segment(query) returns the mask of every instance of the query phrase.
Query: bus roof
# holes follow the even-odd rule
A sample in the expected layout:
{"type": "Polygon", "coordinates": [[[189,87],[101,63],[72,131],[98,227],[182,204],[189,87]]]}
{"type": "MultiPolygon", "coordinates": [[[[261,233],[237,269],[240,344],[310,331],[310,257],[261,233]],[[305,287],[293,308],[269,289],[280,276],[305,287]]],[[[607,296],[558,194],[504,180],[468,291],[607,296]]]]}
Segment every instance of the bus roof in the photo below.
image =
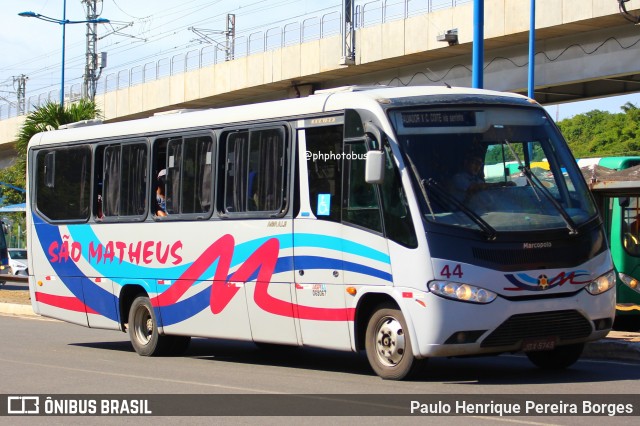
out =
{"type": "Polygon", "coordinates": [[[607,157],[601,158],[598,164],[601,166],[616,170],[620,170],[629,168],[640,164],[640,156],[617,156],[613,157],[607,157]]]}
{"type": "Polygon", "coordinates": [[[538,105],[536,102],[518,94],[466,88],[450,88],[442,86],[424,86],[396,87],[378,86],[374,87],[349,86],[320,91],[307,97],[215,109],[206,109],[191,111],[180,110],[181,114],[161,114],[147,118],[103,124],[76,127],[70,126],[66,129],[39,133],[30,140],[30,146],[124,136],[144,135],[191,128],[195,129],[228,124],[296,117],[341,110],[348,108],[386,109],[393,107],[416,105],[418,97],[421,103],[445,104],[452,103],[500,103],[526,105],[538,105]]]}

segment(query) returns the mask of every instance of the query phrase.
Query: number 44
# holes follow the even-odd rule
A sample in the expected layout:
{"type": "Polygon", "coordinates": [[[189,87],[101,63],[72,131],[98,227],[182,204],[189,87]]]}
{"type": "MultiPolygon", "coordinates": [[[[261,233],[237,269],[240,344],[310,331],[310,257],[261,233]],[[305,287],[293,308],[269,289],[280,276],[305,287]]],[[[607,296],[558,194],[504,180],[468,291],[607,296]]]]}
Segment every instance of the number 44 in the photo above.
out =
{"type": "Polygon", "coordinates": [[[462,269],[460,264],[456,264],[452,271],[450,268],[450,265],[445,265],[442,270],[441,269],[440,275],[445,277],[448,279],[454,276],[455,276],[462,279],[463,275],[462,269]]]}

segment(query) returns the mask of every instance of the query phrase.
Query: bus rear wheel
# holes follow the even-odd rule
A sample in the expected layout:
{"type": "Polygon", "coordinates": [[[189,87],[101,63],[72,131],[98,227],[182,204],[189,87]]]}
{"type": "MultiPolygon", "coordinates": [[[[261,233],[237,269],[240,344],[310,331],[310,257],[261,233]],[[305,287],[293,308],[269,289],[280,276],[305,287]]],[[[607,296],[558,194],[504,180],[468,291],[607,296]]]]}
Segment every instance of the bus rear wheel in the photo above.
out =
{"type": "Polygon", "coordinates": [[[160,335],[154,310],[148,297],[144,296],[139,296],[133,302],[129,311],[128,326],[128,331],[131,342],[135,350],[139,355],[144,356],[178,355],[184,353],[188,347],[191,339],[189,336],[178,336],[160,335]]]}
{"type": "Polygon", "coordinates": [[[373,314],[368,323],[365,339],[365,347],[368,360],[375,373],[383,379],[392,380],[401,380],[410,376],[417,372],[419,366],[423,360],[419,360],[414,357],[405,319],[400,310],[391,305],[381,305],[373,314]]]}
{"type": "Polygon", "coordinates": [[[584,348],[584,343],[560,346],[559,346],[552,350],[548,351],[538,351],[526,352],[528,359],[535,365],[540,368],[550,370],[559,370],[567,368],[575,363],[580,357],[584,348]]]}

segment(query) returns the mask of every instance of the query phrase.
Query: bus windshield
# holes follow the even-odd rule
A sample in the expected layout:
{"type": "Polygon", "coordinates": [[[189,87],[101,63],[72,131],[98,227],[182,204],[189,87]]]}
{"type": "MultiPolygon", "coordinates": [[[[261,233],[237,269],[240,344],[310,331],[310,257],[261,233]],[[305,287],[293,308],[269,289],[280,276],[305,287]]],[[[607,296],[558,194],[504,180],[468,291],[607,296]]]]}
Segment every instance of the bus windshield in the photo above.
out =
{"type": "Polygon", "coordinates": [[[571,233],[576,233],[578,227],[596,214],[596,210],[580,172],[563,139],[544,112],[538,109],[495,106],[479,107],[469,107],[391,111],[391,117],[401,146],[421,190],[424,217],[431,222],[480,230],[492,236],[501,231],[533,231],[567,227],[571,233]]]}

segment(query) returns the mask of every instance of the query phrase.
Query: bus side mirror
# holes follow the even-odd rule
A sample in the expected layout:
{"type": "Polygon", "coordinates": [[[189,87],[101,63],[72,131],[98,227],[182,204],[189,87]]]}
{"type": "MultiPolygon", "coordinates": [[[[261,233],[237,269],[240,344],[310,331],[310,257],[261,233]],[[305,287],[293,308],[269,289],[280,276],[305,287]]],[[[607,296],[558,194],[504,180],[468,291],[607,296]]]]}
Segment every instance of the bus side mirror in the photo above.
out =
{"type": "Polygon", "coordinates": [[[3,222],[2,223],[2,231],[4,234],[8,234],[8,229],[7,225],[3,222]]]}
{"type": "Polygon", "coordinates": [[[382,141],[382,132],[376,125],[369,121],[364,123],[365,138],[367,138],[367,145],[370,149],[367,153],[367,157],[365,167],[365,181],[370,184],[382,184],[384,180],[385,164],[385,157],[384,152],[373,148],[380,148],[382,141]]]}
{"type": "Polygon", "coordinates": [[[385,153],[381,151],[373,150],[367,152],[366,162],[365,167],[365,181],[370,184],[382,184],[384,180],[385,164],[385,153]]]}

